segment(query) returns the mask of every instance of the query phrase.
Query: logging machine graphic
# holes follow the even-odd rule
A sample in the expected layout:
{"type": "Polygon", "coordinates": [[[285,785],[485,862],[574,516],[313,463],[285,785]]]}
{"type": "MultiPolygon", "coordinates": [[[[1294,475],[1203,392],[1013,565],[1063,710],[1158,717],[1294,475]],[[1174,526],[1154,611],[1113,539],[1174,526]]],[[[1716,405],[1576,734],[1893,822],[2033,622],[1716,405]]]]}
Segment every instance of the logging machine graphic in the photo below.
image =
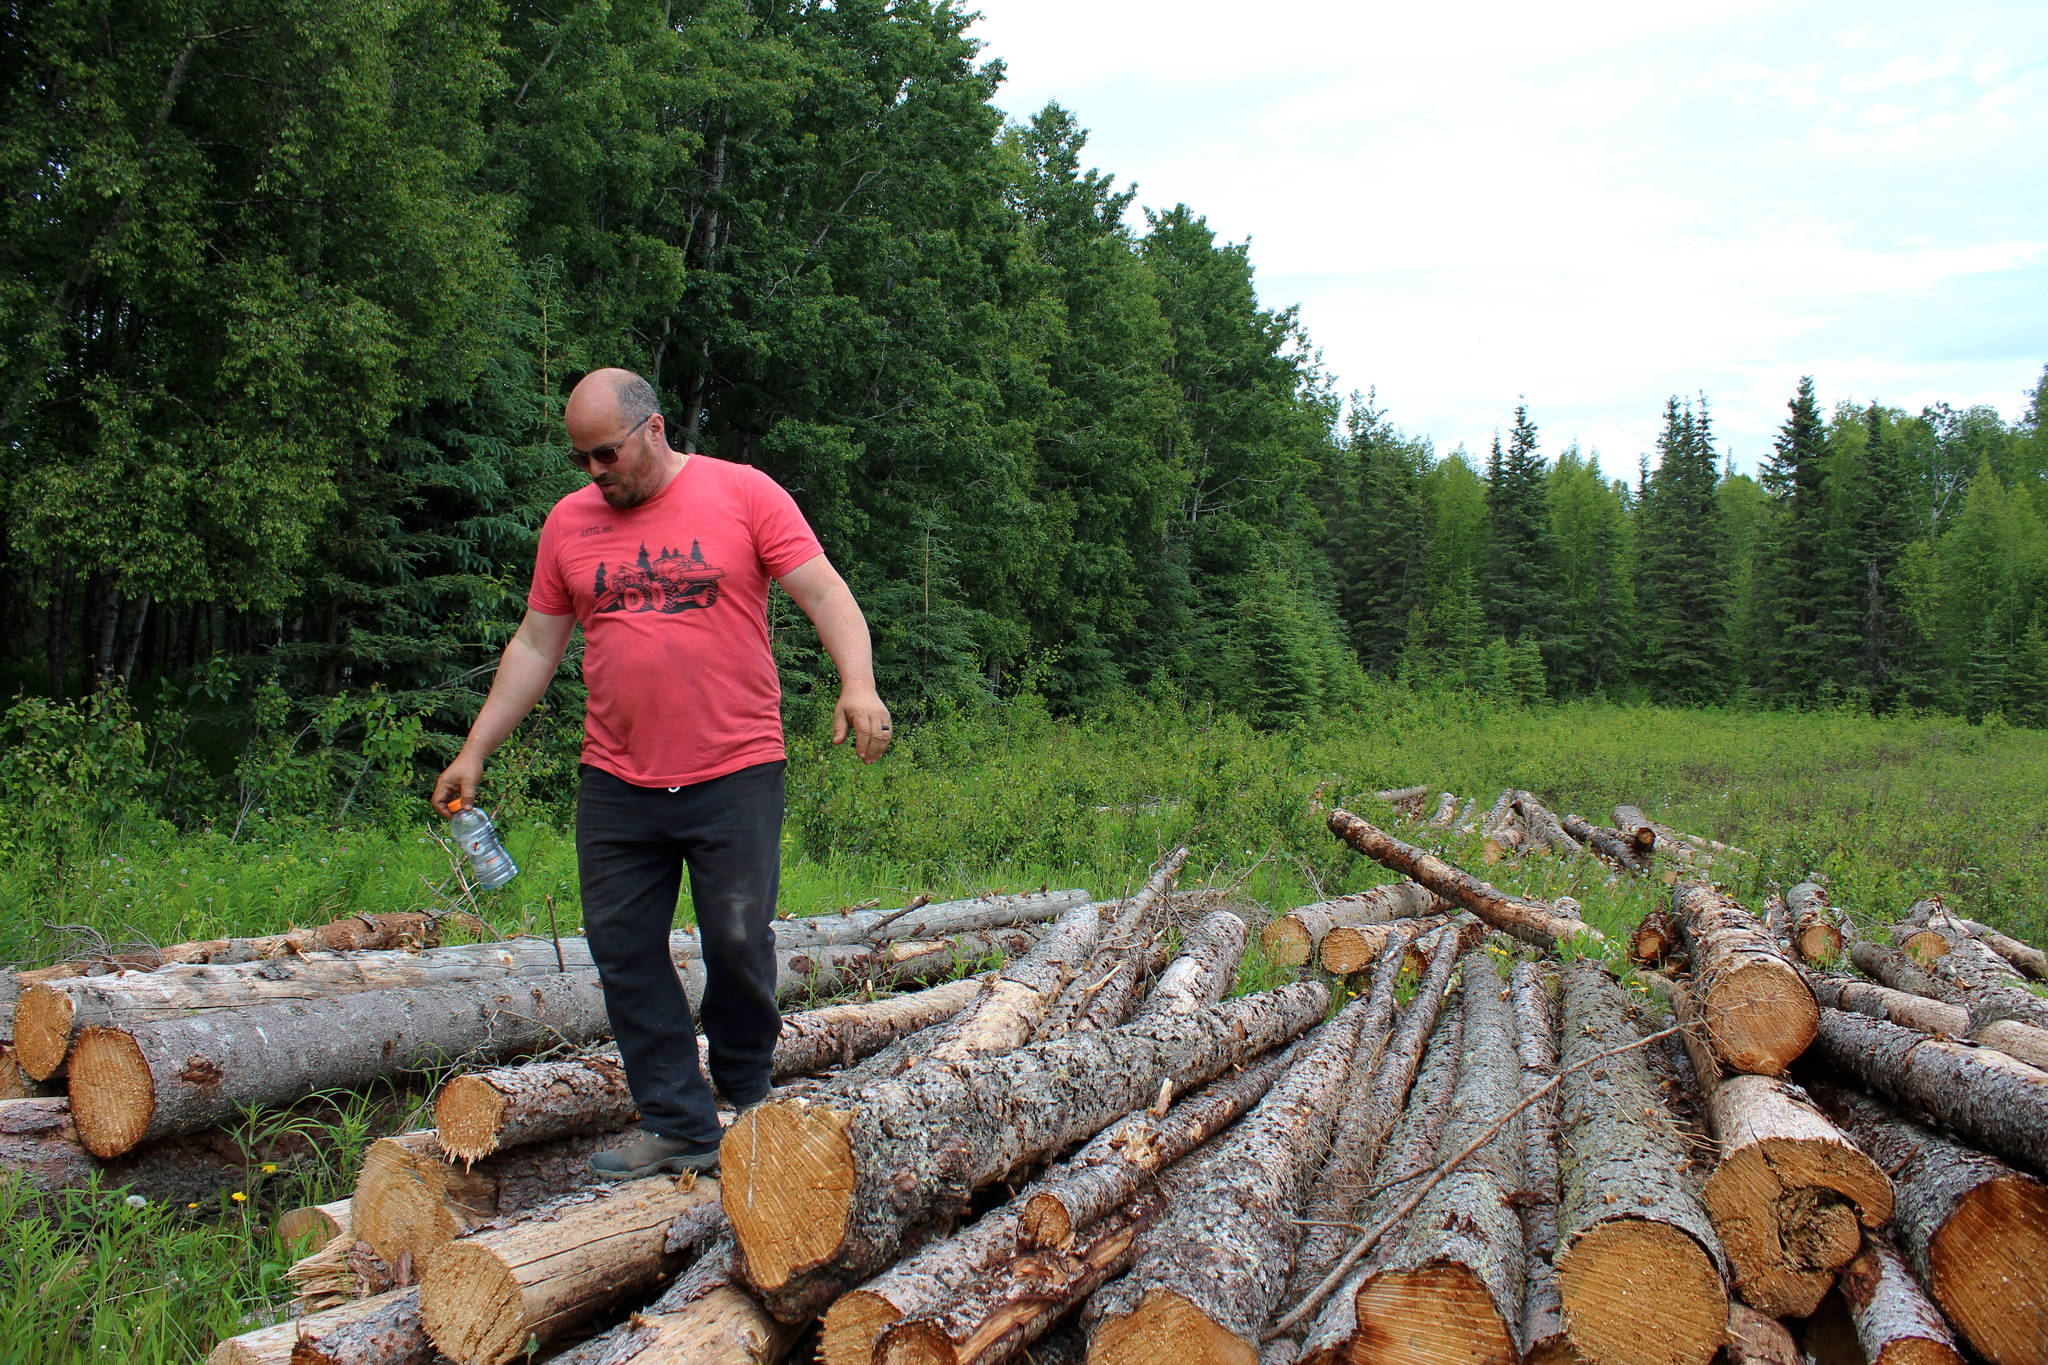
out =
{"type": "Polygon", "coordinates": [[[598,565],[593,585],[596,613],[657,611],[668,615],[712,606],[718,600],[724,569],[706,564],[699,543],[693,540],[688,556],[665,546],[659,557],[651,559],[643,542],[635,566],[614,569],[608,576],[605,565],[598,565]]]}

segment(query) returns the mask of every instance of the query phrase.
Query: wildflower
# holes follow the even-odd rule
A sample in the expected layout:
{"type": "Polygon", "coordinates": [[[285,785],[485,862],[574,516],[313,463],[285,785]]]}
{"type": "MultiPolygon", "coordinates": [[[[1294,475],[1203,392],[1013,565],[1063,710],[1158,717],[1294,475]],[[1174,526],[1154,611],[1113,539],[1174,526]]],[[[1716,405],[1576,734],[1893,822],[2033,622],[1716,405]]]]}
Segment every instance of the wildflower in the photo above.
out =
{"type": "Polygon", "coordinates": [[[247,1198],[246,1193],[238,1190],[233,1192],[230,1196],[231,1200],[238,1203],[246,1202],[247,1198]]]}
{"type": "Polygon", "coordinates": [[[132,1194],[125,1198],[124,1202],[129,1208],[139,1210],[146,1207],[147,1201],[142,1195],[132,1194]]]}
{"type": "Polygon", "coordinates": [[[192,1202],[188,1202],[187,1209],[195,1210],[199,1207],[198,1203],[196,1201],[192,1202]]]}
{"type": "Polygon", "coordinates": [[[263,1163],[260,1169],[266,1174],[273,1174],[277,1172],[278,1168],[277,1163],[263,1163]]]}

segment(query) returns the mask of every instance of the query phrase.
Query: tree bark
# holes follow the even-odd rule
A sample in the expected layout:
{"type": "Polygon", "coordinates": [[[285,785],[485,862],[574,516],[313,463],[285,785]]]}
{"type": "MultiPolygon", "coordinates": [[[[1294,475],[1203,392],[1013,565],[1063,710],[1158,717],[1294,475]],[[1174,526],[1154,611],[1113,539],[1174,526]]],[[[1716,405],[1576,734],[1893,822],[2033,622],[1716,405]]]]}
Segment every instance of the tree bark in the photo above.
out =
{"type": "Polygon", "coordinates": [[[1882,1233],[1872,1232],[1859,1256],[1841,1273],[1839,1285],[1868,1365],[1962,1365],[1946,1322],[1913,1277],[1896,1250],[1882,1233]]]}
{"type": "Polygon", "coordinates": [[[1396,1030],[1390,1029],[1395,993],[1406,950],[1386,952],[1376,966],[1364,1025],[1347,1088],[1363,1102],[1347,1102],[1337,1120],[1331,1146],[1306,1208],[1305,1225],[1283,1301],[1298,1300],[1325,1277],[1356,1235],[1347,1224],[1362,1201],[1361,1194],[1398,1119],[1442,1010],[1453,970],[1470,944],[1454,932],[1440,933],[1432,946],[1430,964],[1396,1030]]]}
{"type": "Polygon", "coordinates": [[[1809,974],[1809,982],[1822,1006],[1882,1019],[1940,1037],[1967,1039],[2002,1052],[2037,1069],[2048,1070],[2048,1032],[2013,1020],[1996,1018],[1973,1027],[1970,1009],[1960,1005],[1842,975],[1809,974]]]}
{"type": "Polygon", "coordinates": [[[1559,1108],[1561,1190],[1557,1278],[1571,1342],[1580,1355],[1599,1365],[1706,1365],[1725,1335],[1728,1301],[1721,1249],[1706,1211],[1683,1179],[1687,1156],[1639,1051],[1625,1052],[1574,1072],[1572,1066],[1637,1038],[1623,993],[1602,968],[1585,962],[1563,971],[1560,1035],[1563,1047],[1559,1108]],[[1642,1307],[1658,1305],[1656,1331],[1644,1331],[1642,1307]]]}
{"type": "Polygon", "coordinates": [[[717,1181],[653,1177],[568,1194],[502,1226],[482,1230],[437,1249],[427,1261],[420,1283],[419,1318],[435,1347],[462,1365],[502,1365],[520,1355],[531,1338],[546,1346],[570,1328],[651,1285],[680,1266],[682,1253],[668,1249],[670,1227],[681,1215],[702,1214],[707,1236],[716,1234],[717,1181]]]}
{"type": "Polygon", "coordinates": [[[1811,881],[1794,885],[1784,897],[1788,922],[1787,940],[1796,958],[1816,967],[1830,967],[1841,959],[1846,942],[1837,912],[1832,908],[1824,888],[1811,881]]]}
{"type": "Polygon", "coordinates": [[[393,1298],[417,1291],[393,1291],[386,1294],[260,1328],[219,1342],[206,1359],[206,1365],[284,1365],[292,1359],[295,1346],[304,1337],[319,1338],[352,1322],[372,1317],[387,1308],[393,1298]]]}
{"type": "Polygon", "coordinates": [[[1334,834],[1356,850],[1419,883],[1441,897],[1465,908],[1489,925],[1549,951],[1576,934],[1599,940],[1598,932],[1578,920],[1564,917],[1544,902],[1509,896],[1429,853],[1393,838],[1342,809],[1331,812],[1327,823],[1334,834]]]}
{"type": "Polygon", "coordinates": [[[1295,1221],[1349,1078],[1361,1029],[1373,1012],[1370,997],[1354,1001],[1323,1027],[1258,1105],[1182,1179],[1170,1204],[1140,1237],[1130,1273],[1094,1297],[1090,1359],[1108,1365],[1155,1359],[1164,1341],[1184,1341],[1191,1330],[1208,1351],[1256,1358],[1260,1330],[1284,1288],[1299,1234],[1295,1221]]]}
{"type": "MultiPolygon", "coordinates": [[[[1440,1012],[1407,1102],[1373,1169],[1372,1184],[1357,1202],[1360,1225],[1378,1226],[1394,1213],[1411,1183],[1433,1169],[1458,1076],[1463,1033],[1463,1011],[1455,1006],[1440,1012]]],[[[1332,1365],[1348,1356],[1345,1345],[1358,1335],[1357,1293],[1376,1263],[1367,1259],[1351,1273],[1324,1302],[1293,1355],[1308,1365],[1332,1365]]],[[[1305,1273],[1293,1276],[1297,1284],[1315,1283],[1305,1273]]],[[[1275,1337],[1276,1356],[1286,1357],[1288,1352],[1275,1337]]],[[[1326,1256],[1324,1275],[1339,1257],[1326,1256]]]]}
{"type": "Polygon", "coordinates": [[[1815,1057],[1870,1092],[1934,1117],[1959,1137],[2038,1173],[2048,1171],[2048,1074],[1993,1050],[1972,1048],[1884,1021],[1827,1009],[1822,1016],[1815,1057]]]}
{"type": "Polygon", "coordinates": [[[1727,1365],[1805,1365],[1805,1358],[1789,1330],[1779,1320],[1738,1301],[1731,1303],[1727,1329],[1728,1337],[1725,1354],[1727,1365]]]}
{"type": "MultiPolygon", "coordinates": [[[[1572,1358],[1555,1271],[1560,1195],[1556,1090],[1552,1089],[1522,1113],[1524,1193],[1519,1206],[1525,1241],[1527,1281],[1521,1304],[1521,1338],[1524,1361],[1532,1365],[1563,1365],[1572,1358]]],[[[1558,1054],[1554,999],[1559,987],[1555,972],[1532,962],[1517,962],[1511,973],[1522,1096],[1528,1098],[1556,1075],[1558,1054]]]]}
{"type": "Polygon", "coordinates": [[[1356,926],[1338,926],[1323,938],[1320,952],[1322,968],[1336,975],[1349,975],[1373,966],[1392,945],[1401,944],[1402,956],[1396,959],[1396,971],[1404,961],[1420,963],[1419,943],[1422,937],[1451,923],[1446,916],[1435,916],[1424,919],[1397,921],[1389,924],[1356,926]]]}
{"type": "Polygon", "coordinates": [[[1583,853],[1584,849],[1580,842],[1565,830],[1555,815],[1531,792],[1516,790],[1513,796],[1513,805],[1533,835],[1539,847],[1556,849],[1565,856],[1576,856],[1583,853]]]}
{"type": "Polygon", "coordinates": [[[2048,1004],[2024,989],[1996,985],[1973,987],[1963,984],[1954,973],[1937,972],[1921,966],[1907,951],[1861,938],[1851,945],[1850,958],[1862,972],[1897,990],[1926,997],[1966,1009],[1973,1023],[1980,1027],[1991,1021],[2008,1020],[2036,1029],[2048,1029],[2048,1004]]]}
{"type": "Polygon", "coordinates": [[[1814,1097],[1892,1178],[1897,1196],[1891,1236],[1948,1321],[1978,1353],[1999,1365],[2038,1362],[2048,1334],[2048,1187],[1993,1158],[1933,1131],[1844,1086],[1814,1082],[1814,1097]]]}
{"type": "Polygon", "coordinates": [[[1040,1248],[1012,1258],[937,1309],[893,1323],[878,1339],[869,1358],[877,1365],[996,1365],[1017,1359],[1064,1315],[1133,1263],[1139,1235],[1156,1217],[1165,1200],[1161,1191],[1153,1188],[1090,1228],[1084,1239],[1069,1249],[1040,1248]]]}
{"type": "MultiPolygon", "coordinates": [[[[492,1059],[560,1044],[590,1043],[610,1031],[598,975],[592,970],[423,989],[373,992],[148,1022],[129,1028],[90,1027],[77,1038],[68,1078],[79,1136],[96,1155],[113,1157],[149,1139],[223,1123],[245,1106],[288,1103],[317,1089],[361,1086],[377,1079],[467,1056],[492,1059]]],[[[777,995],[786,1000],[859,982],[915,980],[953,972],[961,955],[1029,945],[1023,930],[998,930],[945,943],[779,950],[777,995]]],[[[694,1006],[703,989],[702,963],[681,963],[682,982],[694,1006]]]]}
{"type": "MultiPolygon", "coordinates": [[[[655,1303],[603,1337],[573,1352],[574,1365],[772,1365],[783,1358],[801,1333],[801,1327],[780,1323],[734,1281],[731,1271],[733,1248],[730,1234],[721,1236],[655,1303]]],[[[566,1356],[557,1365],[570,1365],[566,1356]]]]}
{"type": "Polygon", "coordinates": [[[726,1206],[740,1249],[740,1276],[785,1322],[801,1319],[894,1260],[912,1229],[949,1216],[973,1190],[1088,1135],[1152,1097],[1162,1079],[1195,1086],[1299,1033],[1327,1008],[1328,992],[1306,983],[1239,999],[1190,1015],[1162,1015],[1131,1027],[1071,1035],[1002,1054],[913,1070],[849,1096],[814,1102],[771,1100],[744,1113],[721,1144],[726,1206]]]}
{"type": "Polygon", "coordinates": [[[1649,856],[1619,831],[1594,825],[1579,815],[1568,813],[1560,818],[1563,830],[1616,870],[1635,875],[1645,875],[1650,869],[1649,856]]]}
{"type": "MultiPolygon", "coordinates": [[[[436,1095],[434,1114],[441,1152],[457,1161],[475,1161],[511,1147],[589,1132],[615,1131],[638,1118],[615,1048],[579,1057],[529,1063],[465,1074],[449,1080],[436,1095]]],[[[901,995],[785,1015],[771,1064],[776,1079],[818,1071],[865,1057],[903,1036],[948,1020],[979,996],[986,983],[982,978],[968,978],[901,995]]]]}
{"type": "Polygon", "coordinates": [[[1034,1039],[1047,1042],[1075,1030],[1098,1030],[1119,1025],[1128,1012],[1142,979],[1158,968],[1153,963],[1155,954],[1163,947],[1167,897],[1189,854],[1186,846],[1176,847],[1155,866],[1142,889],[1118,905],[1116,914],[1103,929],[1093,956],[1044,1015],[1034,1039]]]}
{"type": "Polygon", "coordinates": [[[1626,838],[1647,858],[1661,854],[1680,864],[1691,864],[1696,852],[1688,845],[1679,842],[1648,818],[1638,807],[1631,805],[1617,805],[1612,812],[1615,824],[1626,838]]]}
{"type": "Polygon", "coordinates": [[[377,1302],[377,1309],[329,1329],[301,1333],[289,1354],[290,1365],[433,1365],[439,1357],[423,1327],[420,1308],[421,1290],[416,1286],[388,1291],[364,1302],[377,1302]]]}
{"type": "Polygon", "coordinates": [[[1101,920],[1093,905],[1080,907],[1061,916],[1050,932],[1029,951],[994,974],[978,998],[953,1019],[929,1054],[934,1061],[950,1061],[989,1052],[1006,1051],[1030,1042],[1049,1009],[1069,983],[1091,961],[1100,936],[1101,920]]]}
{"type": "Polygon", "coordinates": [[[1458,799],[1453,792],[1445,791],[1440,794],[1437,806],[1428,823],[1430,827],[1439,829],[1448,828],[1454,819],[1458,806],[1458,799]]]}
{"type": "Polygon", "coordinates": [[[1069,911],[1093,903],[1085,890],[1058,891],[983,897],[959,901],[931,903],[898,910],[871,910],[778,919],[774,925],[778,948],[818,947],[946,938],[961,934],[1009,928],[1055,920],[1069,911]]]}
{"type": "MultiPolygon", "coordinates": [[[[1143,1109],[1106,1128],[1071,1158],[1013,1199],[952,1236],[931,1243],[834,1302],[823,1318],[818,1358],[823,1365],[864,1365],[873,1357],[876,1341],[892,1322],[938,1310],[980,1276],[1022,1253],[1074,1251],[1081,1229],[1096,1225],[1141,1196],[1163,1169],[1187,1155],[1253,1106],[1295,1059],[1304,1044],[1298,1043],[1248,1064],[1242,1071],[1213,1082],[1159,1116],[1143,1109]]],[[[1043,1264],[1068,1265],[1055,1257],[1043,1264]]]]}
{"type": "MultiPolygon", "coordinates": [[[[1386,1243],[1352,1297],[1357,1333],[1347,1345],[1353,1358],[1432,1365],[1445,1359],[1517,1365],[1526,1278],[1523,1228],[1509,1198],[1522,1187],[1522,1135],[1517,1121],[1502,1122],[1523,1096],[1514,1017],[1506,988],[1483,953],[1465,957],[1461,995],[1463,1026],[1458,1076],[1437,1153],[1460,1151],[1490,1131],[1494,1135],[1430,1192],[1407,1220],[1405,1234],[1386,1243]]],[[[1327,1351],[1328,1341],[1318,1338],[1317,1349],[1327,1351]]]]}
{"type": "Polygon", "coordinates": [[[1780,953],[1754,917],[1708,883],[1687,880],[1675,886],[1671,904],[1689,952],[1694,993],[1702,1013],[1708,1038],[1721,1061],[1732,1070],[1773,1076],[1782,1074],[1813,1040],[1819,1007],[1799,970],[1780,953]]]}
{"type": "Polygon", "coordinates": [[[1401,919],[1429,917],[1446,913],[1453,908],[1424,887],[1409,881],[1378,887],[1361,894],[1300,907],[1269,922],[1262,931],[1261,944],[1267,956],[1283,967],[1299,967],[1314,960],[1327,934],[1336,928],[1387,924],[1401,919]]]}
{"type": "Polygon", "coordinates": [[[1420,818],[1423,804],[1429,794],[1429,786],[1420,786],[1387,790],[1374,793],[1378,799],[1396,808],[1408,819],[1420,818]]]}
{"type": "Polygon", "coordinates": [[[2024,975],[2037,981],[2048,981],[2048,953],[2008,936],[1977,921],[1955,918],[1956,923],[2024,975]]]}
{"type": "Polygon", "coordinates": [[[1235,982],[1237,969],[1247,945],[1248,929],[1243,919],[1230,911],[1218,910],[1205,917],[1186,934],[1176,957],[1159,976],[1133,1016],[1133,1023],[1161,1014],[1188,1013],[1212,1006],[1226,996],[1235,982]]]}
{"type": "Polygon", "coordinates": [[[221,1194],[250,1188],[251,1163],[288,1159],[305,1151],[304,1140],[290,1135],[246,1149],[229,1135],[218,1132],[168,1139],[139,1147],[114,1160],[102,1161],[92,1156],[77,1136],[67,1098],[47,1097],[0,1101],[0,1176],[17,1175],[40,1201],[52,1203],[67,1190],[83,1189],[97,1176],[104,1190],[124,1189],[149,1201],[179,1207],[192,1202],[211,1205],[221,1194]]]}

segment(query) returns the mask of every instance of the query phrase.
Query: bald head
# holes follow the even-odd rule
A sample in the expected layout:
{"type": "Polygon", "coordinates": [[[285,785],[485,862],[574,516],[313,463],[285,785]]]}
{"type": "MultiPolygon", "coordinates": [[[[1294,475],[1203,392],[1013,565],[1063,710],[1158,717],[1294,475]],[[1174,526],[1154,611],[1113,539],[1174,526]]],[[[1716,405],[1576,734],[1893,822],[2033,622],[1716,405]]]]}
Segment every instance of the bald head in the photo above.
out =
{"type": "Polygon", "coordinates": [[[657,493],[682,467],[688,456],[669,447],[654,388],[641,376],[622,368],[604,368],[584,376],[573,388],[564,412],[564,423],[574,452],[607,503],[616,508],[632,507],[657,493]]]}
{"type": "Polygon", "coordinates": [[[651,385],[637,373],[621,368],[609,367],[589,372],[572,390],[565,412],[565,421],[572,431],[586,422],[615,422],[621,428],[632,427],[658,411],[657,397],[651,385]]]}

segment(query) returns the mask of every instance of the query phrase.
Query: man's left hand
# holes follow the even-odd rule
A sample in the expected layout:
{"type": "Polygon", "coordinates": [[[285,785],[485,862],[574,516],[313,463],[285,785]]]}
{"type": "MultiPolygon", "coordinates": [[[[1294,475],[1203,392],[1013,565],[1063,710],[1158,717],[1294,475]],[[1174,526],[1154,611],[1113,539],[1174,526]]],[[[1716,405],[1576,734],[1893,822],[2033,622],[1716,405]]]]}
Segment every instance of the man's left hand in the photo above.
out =
{"type": "Polygon", "coordinates": [[[842,691],[835,711],[833,741],[836,746],[852,735],[856,754],[863,762],[872,763],[881,757],[892,740],[892,723],[890,713],[876,692],[870,689],[860,692],[842,691]]]}

